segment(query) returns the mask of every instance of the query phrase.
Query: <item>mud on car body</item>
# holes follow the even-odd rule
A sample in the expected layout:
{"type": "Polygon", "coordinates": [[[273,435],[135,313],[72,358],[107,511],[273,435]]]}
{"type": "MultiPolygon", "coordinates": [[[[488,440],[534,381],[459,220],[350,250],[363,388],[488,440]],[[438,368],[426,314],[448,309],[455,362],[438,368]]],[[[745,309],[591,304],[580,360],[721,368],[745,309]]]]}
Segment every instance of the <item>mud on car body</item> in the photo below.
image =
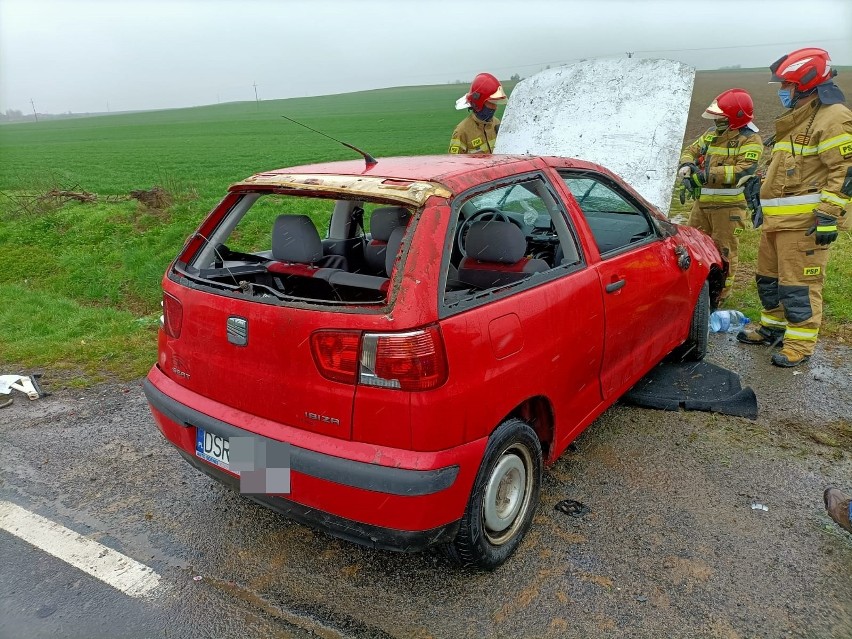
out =
{"type": "Polygon", "coordinates": [[[158,429],[194,467],[236,488],[240,477],[228,459],[227,443],[236,436],[289,446],[290,492],[247,495],[299,522],[372,547],[410,551],[440,544],[457,563],[492,569],[512,555],[529,527],[537,505],[542,472],[604,410],[671,351],[699,360],[706,353],[709,288],[724,279],[724,263],[707,235],[673,224],[616,176],[598,165],[562,158],[493,155],[384,158],[371,168],[354,161],[296,167],[258,174],[235,185],[190,238],[163,278],[164,311],[157,362],[146,379],[145,389],[158,429]]]}

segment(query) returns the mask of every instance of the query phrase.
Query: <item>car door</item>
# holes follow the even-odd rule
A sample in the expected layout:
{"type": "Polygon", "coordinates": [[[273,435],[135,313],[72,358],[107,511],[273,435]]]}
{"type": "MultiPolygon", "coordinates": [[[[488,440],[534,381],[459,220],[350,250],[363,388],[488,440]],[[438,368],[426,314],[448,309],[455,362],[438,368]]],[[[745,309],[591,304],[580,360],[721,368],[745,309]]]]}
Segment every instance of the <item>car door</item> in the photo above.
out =
{"type": "MultiPolygon", "coordinates": [[[[492,184],[457,198],[452,210],[457,217],[445,261],[448,274],[442,301],[442,328],[453,378],[463,383],[463,392],[469,397],[480,397],[486,401],[465,402],[466,441],[488,434],[502,418],[522,402],[542,396],[552,400],[555,423],[559,425],[558,439],[572,431],[602,404],[598,376],[603,348],[603,306],[596,272],[588,267],[580,250],[576,230],[569,226],[567,214],[552,184],[540,174],[528,174],[508,183],[492,184]],[[514,235],[524,241],[523,256],[514,263],[491,261],[501,251],[495,250],[475,261],[464,245],[473,243],[478,224],[515,226],[514,235]],[[527,267],[528,277],[518,275],[527,267]]],[[[497,243],[506,235],[495,233],[497,243]]]]}
{"type": "Polygon", "coordinates": [[[593,238],[599,259],[593,266],[597,273],[604,301],[605,340],[601,371],[601,384],[605,399],[622,394],[683,339],[684,318],[690,314],[688,281],[685,272],[678,266],[674,240],[661,234],[648,211],[614,181],[604,175],[585,171],[561,171],[560,175],[577,205],[576,211],[593,238]]]}

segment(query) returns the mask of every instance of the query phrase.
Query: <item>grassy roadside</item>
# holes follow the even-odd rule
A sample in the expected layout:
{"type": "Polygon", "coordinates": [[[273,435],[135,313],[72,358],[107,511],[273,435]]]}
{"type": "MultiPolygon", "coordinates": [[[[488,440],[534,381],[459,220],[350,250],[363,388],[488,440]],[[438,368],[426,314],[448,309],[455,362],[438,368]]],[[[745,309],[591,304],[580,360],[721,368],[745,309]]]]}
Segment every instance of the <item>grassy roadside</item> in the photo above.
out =
{"type": "MultiPolygon", "coordinates": [[[[280,119],[283,113],[379,156],[445,153],[450,132],[463,115],[451,106],[466,87],[454,85],[428,87],[407,87],[333,96],[107,116],[0,127],[0,346],[0,374],[49,369],[67,386],[84,386],[108,379],[129,380],[143,375],[155,360],[161,275],[184,241],[232,183],[260,170],[323,160],[352,159],[352,151],[280,119]],[[155,186],[163,186],[173,198],[172,205],[156,208],[128,198],[130,191],[155,186]],[[43,201],[36,206],[32,197],[55,189],[96,194],[95,203],[43,201]]],[[[852,236],[847,230],[833,249],[826,290],[825,337],[852,341],[852,236]]],[[[760,311],[752,276],[759,233],[750,230],[743,238],[739,284],[729,304],[756,318],[760,311]]]]}

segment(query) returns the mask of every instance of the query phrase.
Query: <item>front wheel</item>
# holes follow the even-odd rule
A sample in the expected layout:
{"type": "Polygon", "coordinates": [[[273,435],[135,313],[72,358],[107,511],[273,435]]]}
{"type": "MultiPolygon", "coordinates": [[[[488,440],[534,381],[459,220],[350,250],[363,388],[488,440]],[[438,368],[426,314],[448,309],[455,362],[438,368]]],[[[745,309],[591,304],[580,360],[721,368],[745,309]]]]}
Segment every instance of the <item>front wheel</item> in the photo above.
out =
{"type": "Polygon", "coordinates": [[[514,552],[530,527],[539,498],[542,469],[542,452],[538,437],[529,425],[518,419],[509,419],[502,423],[491,435],[455,540],[446,548],[448,556],[459,565],[492,570],[504,563],[514,552]]]}
{"type": "Polygon", "coordinates": [[[689,335],[685,344],[686,350],[684,354],[684,359],[695,361],[701,361],[706,355],[708,350],[709,334],[710,296],[709,295],[709,284],[705,281],[696,303],[691,322],[689,335]]]}

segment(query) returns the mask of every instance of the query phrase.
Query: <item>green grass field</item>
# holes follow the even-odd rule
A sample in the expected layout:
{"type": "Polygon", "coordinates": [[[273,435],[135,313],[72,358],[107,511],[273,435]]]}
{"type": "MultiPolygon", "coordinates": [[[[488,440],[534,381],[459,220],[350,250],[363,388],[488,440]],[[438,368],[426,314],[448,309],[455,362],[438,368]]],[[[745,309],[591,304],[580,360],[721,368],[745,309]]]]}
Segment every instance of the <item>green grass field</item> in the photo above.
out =
{"type": "MultiPolygon", "coordinates": [[[[465,114],[452,106],[467,87],[463,84],[388,89],[333,96],[235,104],[0,126],[0,326],[0,361],[6,373],[49,369],[68,386],[86,385],[106,379],[131,379],[143,375],[156,358],[156,330],[160,309],[160,282],[164,269],[207,212],[220,200],[228,185],[258,171],[311,162],[355,158],[354,152],[280,118],[284,114],[378,156],[445,153],[453,127],[465,114]],[[133,190],[151,188],[159,184],[175,198],[165,211],[151,210],[126,196],[133,190]],[[98,203],[36,204],[34,197],[56,189],[98,194],[98,203]]],[[[838,275],[850,272],[852,242],[847,231],[835,249],[827,286],[825,334],[848,335],[852,319],[851,285],[838,275]]],[[[745,278],[732,303],[755,317],[759,309],[752,282],[745,278]]],[[[758,235],[750,232],[743,241],[743,273],[752,274],[758,235]]]]}

